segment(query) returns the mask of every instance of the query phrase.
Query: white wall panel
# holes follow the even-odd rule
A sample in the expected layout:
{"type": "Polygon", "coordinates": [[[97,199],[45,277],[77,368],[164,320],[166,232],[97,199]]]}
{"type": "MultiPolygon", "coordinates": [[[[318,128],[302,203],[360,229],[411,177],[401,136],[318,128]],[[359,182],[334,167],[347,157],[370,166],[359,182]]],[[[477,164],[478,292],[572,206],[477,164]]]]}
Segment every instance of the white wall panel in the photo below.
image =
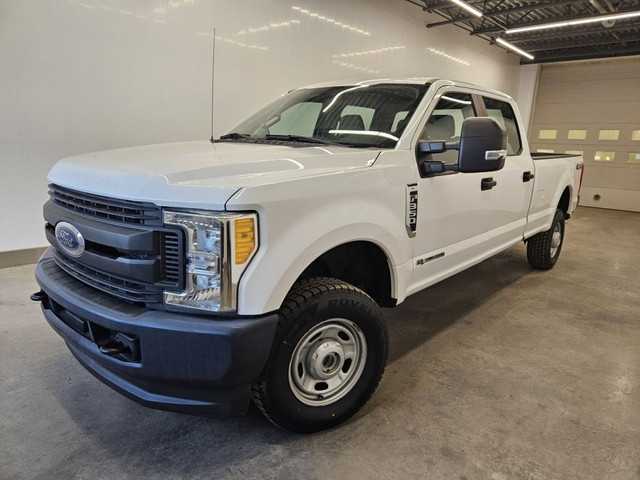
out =
{"type": "Polygon", "coordinates": [[[402,0],[236,0],[1,0],[0,5],[0,131],[0,199],[4,208],[0,209],[0,251],[42,246],[46,243],[42,231],[41,206],[46,199],[46,173],[57,159],[76,153],[140,144],[209,138],[211,51],[213,25],[217,31],[216,87],[216,135],[223,134],[256,109],[287,90],[309,83],[345,78],[369,78],[393,76],[441,76],[478,83],[517,96],[520,81],[519,58],[453,27],[425,29],[428,19],[422,10],[402,0]]]}

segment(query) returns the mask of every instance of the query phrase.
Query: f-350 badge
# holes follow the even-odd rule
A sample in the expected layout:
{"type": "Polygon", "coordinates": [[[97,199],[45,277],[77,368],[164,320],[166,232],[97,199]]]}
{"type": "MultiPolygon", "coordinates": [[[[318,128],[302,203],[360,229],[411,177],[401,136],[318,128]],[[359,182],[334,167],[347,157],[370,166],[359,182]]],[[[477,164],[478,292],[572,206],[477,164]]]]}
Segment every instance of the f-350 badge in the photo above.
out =
{"type": "Polygon", "coordinates": [[[406,186],[406,227],[408,235],[412,238],[416,236],[418,205],[418,191],[417,184],[411,184],[406,186]]]}

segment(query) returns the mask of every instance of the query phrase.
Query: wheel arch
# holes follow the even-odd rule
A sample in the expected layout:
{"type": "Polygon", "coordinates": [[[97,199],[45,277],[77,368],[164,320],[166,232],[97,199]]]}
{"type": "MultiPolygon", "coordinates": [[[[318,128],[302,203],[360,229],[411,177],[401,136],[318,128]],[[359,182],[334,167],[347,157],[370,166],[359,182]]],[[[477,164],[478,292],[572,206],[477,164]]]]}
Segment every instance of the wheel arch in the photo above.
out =
{"type": "Polygon", "coordinates": [[[396,304],[397,295],[403,292],[403,284],[406,280],[397,269],[408,260],[406,249],[398,243],[396,238],[379,225],[368,223],[357,223],[335,229],[317,238],[310,244],[306,244],[301,239],[283,235],[292,241],[270,243],[268,259],[265,254],[266,249],[259,251],[239,284],[238,296],[243,300],[238,303],[245,306],[240,314],[249,315],[278,310],[296,281],[306,277],[331,274],[338,279],[349,283],[354,282],[382,306],[391,306],[396,304]],[[340,272],[337,266],[340,258],[347,259],[349,264],[361,263],[365,267],[370,263],[368,272],[385,276],[384,287],[372,287],[370,282],[362,282],[363,274],[356,274],[352,271],[340,272]],[[353,257],[344,257],[345,252],[350,253],[353,257]]]}
{"type": "Polygon", "coordinates": [[[319,256],[308,265],[300,275],[296,281],[307,278],[321,276],[329,277],[344,281],[361,289],[375,300],[380,306],[389,307],[395,306],[396,302],[392,294],[392,269],[387,255],[379,245],[369,240],[358,240],[344,243],[333,247],[319,256]]]}
{"type": "Polygon", "coordinates": [[[571,186],[567,185],[562,192],[557,204],[557,208],[560,209],[564,213],[565,219],[569,219],[570,215],[569,211],[571,202],[571,186]]]}

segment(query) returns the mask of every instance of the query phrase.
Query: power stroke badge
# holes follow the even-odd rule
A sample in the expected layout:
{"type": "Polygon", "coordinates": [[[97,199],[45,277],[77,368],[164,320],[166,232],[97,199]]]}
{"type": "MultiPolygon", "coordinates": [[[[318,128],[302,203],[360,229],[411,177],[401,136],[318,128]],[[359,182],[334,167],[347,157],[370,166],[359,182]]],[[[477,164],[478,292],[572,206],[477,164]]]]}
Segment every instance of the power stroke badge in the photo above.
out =
{"type": "Polygon", "coordinates": [[[79,257],[85,251],[85,241],[81,233],[70,223],[62,221],[57,223],[55,229],[55,236],[58,246],[67,254],[73,257],[79,257]]]}

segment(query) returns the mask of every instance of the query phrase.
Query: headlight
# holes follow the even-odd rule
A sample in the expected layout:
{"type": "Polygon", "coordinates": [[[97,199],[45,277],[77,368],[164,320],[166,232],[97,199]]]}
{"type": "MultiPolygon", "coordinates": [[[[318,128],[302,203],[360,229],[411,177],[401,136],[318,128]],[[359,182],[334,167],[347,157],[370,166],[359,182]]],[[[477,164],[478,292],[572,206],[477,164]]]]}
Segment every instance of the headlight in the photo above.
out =
{"type": "Polygon", "coordinates": [[[164,224],[178,226],[185,230],[187,251],[186,255],[185,290],[181,292],[164,292],[164,303],[168,308],[196,310],[214,312],[229,312],[237,310],[237,286],[239,278],[256,251],[258,238],[257,229],[257,215],[250,213],[220,213],[196,211],[172,211],[164,210],[164,224]]]}

